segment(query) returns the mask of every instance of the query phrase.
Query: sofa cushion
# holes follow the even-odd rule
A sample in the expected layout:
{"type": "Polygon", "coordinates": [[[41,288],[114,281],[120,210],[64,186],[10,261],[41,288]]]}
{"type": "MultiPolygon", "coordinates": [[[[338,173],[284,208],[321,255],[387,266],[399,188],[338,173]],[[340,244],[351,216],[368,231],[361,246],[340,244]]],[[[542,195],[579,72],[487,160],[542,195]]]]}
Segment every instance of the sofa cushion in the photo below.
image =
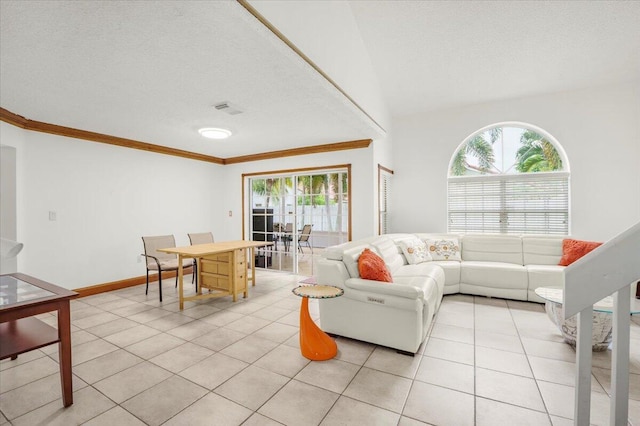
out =
{"type": "Polygon", "coordinates": [[[417,277],[423,279],[432,279],[436,284],[440,294],[442,294],[444,290],[445,280],[445,276],[443,268],[431,262],[424,262],[424,263],[412,265],[406,265],[398,269],[394,275],[393,274],[394,283],[403,282],[404,279],[412,277],[417,277]]]}
{"type": "Polygon", "coordinates": [[[358,270],[361,278],[370,280],[386,282],[392,283],[393,281],[392,277],[383,259],[366,247],[358,259],[358,270]]]}
{"type": "Polygon", "coordinates": [[[443,269],[437,265],[432,262],[422,262],[424,263],[409,265],[405,265],[399,268],[392,274],[394,278],[398,277],[419,276],[430,276],[434,270],[438,270],[443,269]]]}
{"type": "MultiPolygon", "coordinates": [[[[345,281],[345,291],[344,296],[354,298],[361,298],[362,295],[357,296],[353,291],[363,292],[375,298],[380,295],[386,295],[400,298],[409,299],[413,301],[419,300],[420,305],[424,304],[423,296],[424,292],[422,288],[426,279],[419,277],[407,277],[400,279],[398,285],[391,285],[378,281],[368,280],[360,278],[351,278],[345,281]]],[[[412,304],[408,306],[416,306],[412,304]]],[[[375,300],[370,300],[375,303],[375,300]]]]}
{"type": "Polygon", "coordinates": [[[462,253],[462,259],[465,261],[484,261],[508,263],[523,265],[522,246],[522,241],[520,236],[493,235],[465,235],[463,239],[464,243],[464,247],[462,253]]]}
{"type": "Polygon", "coordinates": [[[558,265],[559,261],[562,256],[562,243],[563,237],[555,236],[522,236],[523,254],[523,259],[524,265],[558,265]]]}
{"type": "Polygon", "coordinates": [[[431,261],[432,259],[430,255],[425,242],[416,237],[411,238],[403,239],[397,242],[403,253],[406,259],[409,264],[417,264],[425,262],[431,261]]]}
{"type": "Polygon", "coordinates": [[[445,239],[427,239],[426,242],[430,256],[433,260],[448,261],[457,261],[461,260],[459,239],[455,238],[449,238],[445,239]]]}
{"type": "Polygon", "coordinates": [[[463,261],[461,264],[461,283],[475,285],[485,287],[515,289],[527,289],[528,284],[527,269],[523,266],[510,263],[481,261],[463,261]]]}
{"type": "Polygon", "coordinates": [[[555,265],[526,265],[525,267],[528,273],[528,300],[541,303],[545,301],[534,293],[536,288],[543,287],[562,287],[564,284],[564,276],[563,271],[566,267],[555,265]]]}
{"type": "Polygon", "coordinates": [[[397,278],[396,283],[395,281],[396,286],[411,287],[418,289],[422,294],[421,300],[426,304],[431,304],[431,307],[435,306],[436,299],[440,298],[442,293],[439,289],[439,285],[437,281],[437,277],[426,276],[422,277],[412,276],[414,277],[407,276],[397,278]]]}
{"type": "Polygon", "coordinates": [[[392,274],[399,267],[405,265],[404,257],[400,254],[399,249],[392,239],[382,236],[371,242],[371,244],[376,250],[384,261],[387,267],[392,274]]]}
{"type": "Polygon", "coordinates": [[[444,261],[434,261],[430,263],[440,266],[444,270],[446,285],[456,285],[460,283],[460,276],[461,264],[460,262],[444,261]]]}
{"type": "Polygon", "coordinates": [[[602,244],[601,242],[594,242],[570,239],[564,239],[562,243],[562,250],[563,254],[559,262],[559,266],[567,266],[579,259],[602,244]]]}

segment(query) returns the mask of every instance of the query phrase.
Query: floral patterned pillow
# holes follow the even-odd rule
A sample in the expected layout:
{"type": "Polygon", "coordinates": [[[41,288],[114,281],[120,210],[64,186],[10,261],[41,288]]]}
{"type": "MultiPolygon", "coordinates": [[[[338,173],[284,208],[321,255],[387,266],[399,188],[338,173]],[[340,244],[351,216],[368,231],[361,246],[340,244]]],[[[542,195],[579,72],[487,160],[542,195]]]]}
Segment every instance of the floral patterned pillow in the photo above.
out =
{"type": "Polygon", "coordinates": [[[460,262],[461,258],[459,242],[457,238],[447,238],[449,239],[433,240],[426,240],[428,250],[433,260],[456,260],[460,262]]]}
{"type": "Polygon", "coordinates": [[[406,259],[409,264],[416,264],[433,260],[432,259],[428,251],[425,242],[417,238],[412,238],[410,239],[402,240],[398,242],[406,259]]]}

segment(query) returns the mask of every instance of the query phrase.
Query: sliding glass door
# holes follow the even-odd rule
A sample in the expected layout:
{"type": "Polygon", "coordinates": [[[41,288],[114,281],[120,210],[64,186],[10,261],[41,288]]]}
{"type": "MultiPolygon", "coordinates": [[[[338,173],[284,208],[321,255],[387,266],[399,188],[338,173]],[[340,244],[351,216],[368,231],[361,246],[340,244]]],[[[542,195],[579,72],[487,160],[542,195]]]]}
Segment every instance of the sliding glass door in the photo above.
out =
{"type": "Polygon", "coordinates": [[[252,240],[274,242],[273,246],[258,250],[255,261],[257,267],[279,270],[307,275],[315,275],[315,260],[320,256],[326,247],[348,241],[349,237],[350,210],[349,205],[349,166],[335,168],[304,170],[279,173],[274,172],[262,175],[245,175],[245,186],[248,190],[248,217],[249,235],[252,240]]]}

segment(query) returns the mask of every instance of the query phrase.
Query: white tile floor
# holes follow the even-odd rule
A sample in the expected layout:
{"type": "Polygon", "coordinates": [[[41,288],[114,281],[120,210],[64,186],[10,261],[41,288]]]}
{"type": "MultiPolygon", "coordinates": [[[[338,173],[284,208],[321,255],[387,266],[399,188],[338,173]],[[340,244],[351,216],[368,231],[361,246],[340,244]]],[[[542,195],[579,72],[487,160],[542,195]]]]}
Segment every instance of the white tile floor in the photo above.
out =
{"type": "MultiPolygon", "coordinates": [[[[290,292],[304,277],[260,270],[256,287],[251,289],[249,298],[232,303],[229,297],[190,304],[180,313],[172,280],[165,282],[163,304],[158,303],[157,284],[147,297],[142,286],[72,301],[72,324],[75,403],[69,409],[62,409],[56,347],[52,346],[21,355],[16,361],[4,360],[0,363],[0,425],[161,425],[423,425],[572,425],[573,410],[575,355],[538,304],[459,295],[445,297],[429,338],[415,357],[401,355],[390,349],[338,337],[339,354],[333,361],[311,362],[300,355],[298,343],[298,311],[301,300],[290,292]]],[[[593,354],[592,399],[592,424],[608,425],[611,351],[593,354]]],[[[640,426],[640,319],[634,316],[631,330],[630,423],[640,426]]],[[[310,301],[311,314],[317,319],[318,301],[310,301]]],[[[53,325],[57,319],[47,313],[39,318],[53,325]]]]}

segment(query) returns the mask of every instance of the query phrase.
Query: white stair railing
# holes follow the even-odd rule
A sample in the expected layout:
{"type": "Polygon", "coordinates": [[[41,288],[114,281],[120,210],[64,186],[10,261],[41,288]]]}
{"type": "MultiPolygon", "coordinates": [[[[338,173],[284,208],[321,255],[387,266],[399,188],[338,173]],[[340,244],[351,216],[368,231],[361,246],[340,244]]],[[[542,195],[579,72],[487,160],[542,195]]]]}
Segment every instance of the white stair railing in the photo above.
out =
{"type": "Polygon", "coordinates": [[[630,301],[631,285],[640,280],[640,222],[639,222],[567,267],[564,272],[564,315],[566,319],[578,314],[578,326],[576,348],[576,375],[574,424],[579,426],[590,425],[592,349],[592,328],[593,304],[605,297],[613,294],[613,349],[611,378],[610,425],[626,426],[628,421],[630,326],[630,301]]]}

